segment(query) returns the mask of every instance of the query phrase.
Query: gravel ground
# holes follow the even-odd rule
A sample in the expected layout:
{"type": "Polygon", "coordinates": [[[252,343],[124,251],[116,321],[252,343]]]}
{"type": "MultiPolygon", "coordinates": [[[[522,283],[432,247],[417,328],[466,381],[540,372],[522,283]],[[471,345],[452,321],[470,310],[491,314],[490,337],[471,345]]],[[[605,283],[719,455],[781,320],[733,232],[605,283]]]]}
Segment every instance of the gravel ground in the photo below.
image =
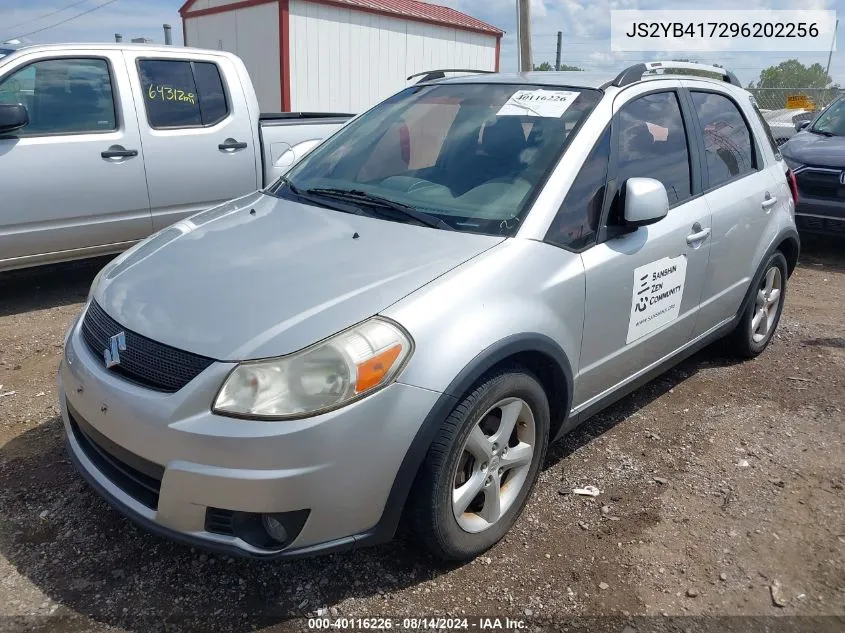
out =
{"type": "Polygon", "coordinates": [[[813,631],[845,630],[845,325],[845,241],[807,240],[799,267],[790,281],[785,313],[772,346],[757,360],[737,364],[716,348],[707,349],[618,403],[551,448],[540,480],[524,514],[506,539],[478,560],[462,566],[437,565],[404,537],[381,547],[291,563],[254,562],[199,552],[149,535],[118,515],[93,493],[71,467],[64,448],[54,381],[64,334],[104,259],[0,275],[0,630],[78,631],[305,630],[307,624],[296,618],[317,612],[331,616],[494,614],[522,618],[532,629],[566,621],[571,627],[629,633],[663,622],[690,632],[707,620],[675,616],[763,616],[764,620],[722,619],[719,630],[751,630],[754,622],[771,629],[773,621],[791,630],[811,621],[768,616],[841,616],[814,621],[813,631]],[[573,495],[573,487],[595,485],[602,491],[596,498],[573,495]]]}

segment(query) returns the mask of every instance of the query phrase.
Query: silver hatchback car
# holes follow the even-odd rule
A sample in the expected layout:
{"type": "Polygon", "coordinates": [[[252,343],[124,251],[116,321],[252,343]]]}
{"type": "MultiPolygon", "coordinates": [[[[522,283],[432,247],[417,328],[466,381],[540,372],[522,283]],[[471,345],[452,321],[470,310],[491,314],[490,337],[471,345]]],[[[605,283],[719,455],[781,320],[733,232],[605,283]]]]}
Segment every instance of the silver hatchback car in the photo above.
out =
{"type": "Polygon", "coordinates": [[[480,74],[447,78],[436,72],[352,120],[269,188],[193,216],[161,231],[111,262],[98,275],[82,313],[68,333],[59,377],[62,409],[71,457],[84,476],[115,507],[150,530],[199,546],[258,557],[293,557],[388,541],[404,516],[422,543],[442,559],[469,559],[495,544],[516,521],[536,480],[548,444],[599,410],[713,340],[730,335],[735,353],[749,358],[763,351],[775,331],[800,246],[794,220],[795,184],[750,96],[725,70],[689,64],[636,65],[610,80],[585,73],[480,74]],[[715,72],[715,79],[683,75],[690,68],[715,72]]]}

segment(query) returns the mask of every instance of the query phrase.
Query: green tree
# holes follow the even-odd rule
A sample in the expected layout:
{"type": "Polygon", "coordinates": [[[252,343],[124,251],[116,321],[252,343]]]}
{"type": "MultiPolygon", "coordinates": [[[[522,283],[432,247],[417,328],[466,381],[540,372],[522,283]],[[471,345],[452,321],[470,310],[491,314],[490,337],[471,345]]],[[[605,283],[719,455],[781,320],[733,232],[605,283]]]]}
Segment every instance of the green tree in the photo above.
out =
{"type": "Polygon", "coordinates": [[[748,88],[755,96],[760,106],[766,108],[777,109],[785,107],[787,95],[800,94],[809,96],[818,107],[826,105],[838,94],[838,86],[826,72],[821,64],[817,63],[807,66],[795,59],[790,59],[775,66],[771,66],[761,71],[758,82],[749,82],[748,88]]]}
{"type": "Polygon", "coordinates": [[[757,83],[752,82],[748,87],[758,89],[808,88],[821,89],[831,87],[835,88],[832,78],[825,71],[821,64],[815,63],[810,66],[806,66],[795,59],[791,59],[776,66],[771,66],[763,70],[757,83]]]}
{"type": "MultiPolygon", "coordinates": [[[[538,65],[534,64],[534,71],[555,71],[554,65],[553,65],[546,61],[545,61],[538,65]]],[[[566,64],[561,64],[560,71],[583,71],[583,69],[579,67],[575,66],[571,66],[566,64]]]]}

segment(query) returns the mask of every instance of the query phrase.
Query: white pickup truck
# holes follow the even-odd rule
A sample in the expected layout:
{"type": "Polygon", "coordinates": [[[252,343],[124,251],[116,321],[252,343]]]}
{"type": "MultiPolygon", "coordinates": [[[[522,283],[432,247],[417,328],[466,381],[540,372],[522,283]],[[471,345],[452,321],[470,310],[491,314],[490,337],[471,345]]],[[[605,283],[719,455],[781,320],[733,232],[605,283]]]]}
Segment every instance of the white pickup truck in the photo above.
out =
{"type": "Polygon", "coordinates": [[[352,115],[300,113],[260,115],[256,95],[245,66],[238,57],[225,52],[165,46],[106,44],[25,46],[0,57],[0,271],[121,251],[146,236],[186,216],[269,185],[316,144],[344,124],[352,115]]]}

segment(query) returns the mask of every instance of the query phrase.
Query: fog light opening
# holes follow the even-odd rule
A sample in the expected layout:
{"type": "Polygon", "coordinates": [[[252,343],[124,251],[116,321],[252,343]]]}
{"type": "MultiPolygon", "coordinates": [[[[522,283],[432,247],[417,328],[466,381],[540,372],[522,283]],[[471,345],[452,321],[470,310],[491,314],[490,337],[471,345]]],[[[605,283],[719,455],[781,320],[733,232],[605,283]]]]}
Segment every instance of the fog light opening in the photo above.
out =
{"type": "Polygon", "coordinates": [[[280,520],[271,514],[264,514],[262,517],[262,525],[268,536],[274,541],[280,544],[286,543],[289,539],[288,531],[287,530],[280,520]]]}

